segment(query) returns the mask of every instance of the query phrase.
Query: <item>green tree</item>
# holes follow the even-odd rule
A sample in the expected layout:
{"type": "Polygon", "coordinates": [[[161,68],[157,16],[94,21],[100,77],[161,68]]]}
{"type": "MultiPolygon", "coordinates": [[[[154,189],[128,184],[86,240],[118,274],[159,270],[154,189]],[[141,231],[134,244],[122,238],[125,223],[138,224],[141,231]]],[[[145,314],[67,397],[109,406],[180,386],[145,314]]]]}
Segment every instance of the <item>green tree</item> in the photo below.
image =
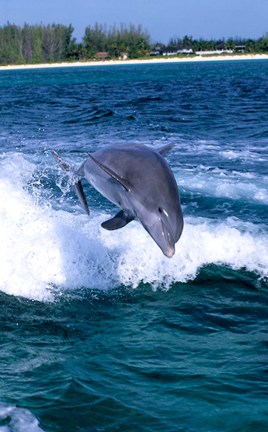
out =
{"type": "Polygon", "coordinates": [[[264,36],[256,41],[256,50],[259,52],[263,53],[267,53],[268,51],[268,34],[267,32],[264,36]]]}
{"type": "Polygon", "coordinates": [[[183,49],[193,49],[193,40],[192,36],[189,36],[185,35],[182,41],[182,45],[183,49]]]}
{"type": "Polygon", "coordinates": [[[131,25],[127,27],[126,25],[122,24],[118,27],[114,26],[107,29],[104,25],[96,24],[92,27],[88,26],[85,30],[85,33],[83,39],[83,44],[86,53],[89,58],[94,57],[98,51],[107,51],[111,57],[119,57],[122,53],[126,53],[131,59],[145,55],[150,49],[150,38],[148,33],[143,30],[141,26],[137,26],[131,25]]]}
{"type": "Polygon", "coordinates": [[[235,43],[233,38],[228,38],[225,44],[225,49],[230,50],[234,50],[235,46],[235,43]]]}
{"type": "Polygon", "coordinates": [[[93,27],[90,26],[86,27],[85,32],[83,39],[83,47],[84,45],[86,55],[90,58],[94,57],[98,51],[106,51],[107,49],[107,32],[106,27],[96,23],[93,27]]]}
{"type": "Polygon", "coordinates": [[[65,59],[69,48],[72,42],[72,36],[73,28],[71,25],[67,27],[59,24],[53,24],[42,28],[42,56],[44,61],[52,62],[55,61],[61,61],[65,59]]]}
{"type": "Polygon", "coordinates": [[[3,64],[19,64],[24,62],[22,50],[22,35],[21,28],[13,24],[8,23],[1,29],[0,34],[0,62],[3,64]]]}

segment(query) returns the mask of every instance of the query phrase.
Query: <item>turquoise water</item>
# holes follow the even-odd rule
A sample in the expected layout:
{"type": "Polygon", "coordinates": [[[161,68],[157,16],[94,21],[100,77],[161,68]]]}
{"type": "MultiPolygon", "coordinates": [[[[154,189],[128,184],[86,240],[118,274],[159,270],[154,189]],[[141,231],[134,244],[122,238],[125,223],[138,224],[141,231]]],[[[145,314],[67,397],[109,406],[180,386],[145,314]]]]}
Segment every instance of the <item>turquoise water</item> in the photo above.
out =
{"type": "Polygon", "coordinates": [[[262,432],[268,428],[267,332],[268,316],[268,186],[268,61],[229,61],[216,62],[43,69],[0,72],[1,147],[0,162],[0,310],[0,432],[158,431],[169,432],[262,432]],[[166,258],[137,221],[116,232],[107,232],[100,225],[118,210],[85,183],[91,215],[84,214],[68,180],[49,153],[53,148],[78,168],[90,151],[119,142],[144,144],[157,147],[173,142],[174,148],[167,158],[179,186],[186,227],[172,259],[166,258]]]}

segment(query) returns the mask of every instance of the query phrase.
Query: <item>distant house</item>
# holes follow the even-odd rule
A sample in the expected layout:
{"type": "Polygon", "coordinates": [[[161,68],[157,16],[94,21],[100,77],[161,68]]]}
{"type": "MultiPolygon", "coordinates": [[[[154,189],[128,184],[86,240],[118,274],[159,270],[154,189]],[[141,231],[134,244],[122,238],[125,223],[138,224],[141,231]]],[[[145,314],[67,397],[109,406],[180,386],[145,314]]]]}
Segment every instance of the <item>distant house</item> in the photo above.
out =
{"type": "Polygon", "coordinates": [[[150,56],[153,56],[162,55],[162,50],[161,48],[157,46],[158,47],[154,47],[150,53],[150,56]]]}
{"type": "Polygon", "coordinates": [[[235,45],[234,51],[238,53],[244,53],[246,50],[246,46],[244,45],[235,45]]]}
{"type": "Polygon", "coordinates": [[[169,47],[167,47],[163,49],[162,54],[164,56],[176,56],[177,54],[177,49],[175,48],[169,47]]]}
{"type": "Polygon", "coordinates": [[[217,55],[228,54],[232,54],[233,52],[233,50],[231,50],[225,49],[227,50],[222,49],[220,50],[214,50],[200,51],[196,51],[195,54],[200,56],[205,55],[217,55]]]}
{"type": "Polygon", "coordinates": [[[99,60],[105,60],[109,58],[109,56],[108,52],[97,52],[96,54],[96,58],[99,60]]]}
{"type": "Polygon", "coordinates": [[[158,47],[154,47],[150,53],[151,56],[161,56],[159,55],[168,56],[175,56],[179,54],[185,54],[183,55],[193,54],[193,50],[191,49],[179,49],[171,47],[163,47],[161,48],[157,46],[158,47]]]}
{"type": "Polygon", "coordinates": [[[119,59],[123,60],[127,60],[128,58],[128,53],[124,52],[121,52],[120,55],[119,59]]]}
{"type": "Polygon", "coordinates": [[[185,54],[183,55],[188,54],[186,55],[190,54],[193,54],[193,50],[191,48],[189,49],[184,48],[182,49],[177,50],[177,54],[185,54]]]}

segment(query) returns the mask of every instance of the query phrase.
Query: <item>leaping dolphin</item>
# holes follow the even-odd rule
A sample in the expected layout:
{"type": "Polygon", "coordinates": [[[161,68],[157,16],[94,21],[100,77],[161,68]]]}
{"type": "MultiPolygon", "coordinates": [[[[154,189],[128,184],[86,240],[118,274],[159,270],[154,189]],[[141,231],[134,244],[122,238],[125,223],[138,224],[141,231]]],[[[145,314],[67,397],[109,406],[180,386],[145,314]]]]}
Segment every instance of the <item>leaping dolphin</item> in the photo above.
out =
{"type": "Polygon", "coordinates": [[[175,244],[181,236],[183,228],[183,218],[177,184],[170,168],[163,155],[171,149],[169,145],[156,150],[140,144],[124,145],[108,146],[88,155],[88,157],[78,170],[74,170],[71,165],[61,159],[59,155],[54,151],[52,153],[59,163],[62,169],[73,172],[78,179],[75,184],[76,193],[85,211],[89,214],[88,206],[81,182],[81,178],[86,178],[90,184],[106,198],[121,209],[113,218],[102,223],[102,227],[108,230],[115,230],[125,226],[134,219],[138,219],[149,234],[160,248],[165,256],[171,258],[175,252],[175,244]]]}

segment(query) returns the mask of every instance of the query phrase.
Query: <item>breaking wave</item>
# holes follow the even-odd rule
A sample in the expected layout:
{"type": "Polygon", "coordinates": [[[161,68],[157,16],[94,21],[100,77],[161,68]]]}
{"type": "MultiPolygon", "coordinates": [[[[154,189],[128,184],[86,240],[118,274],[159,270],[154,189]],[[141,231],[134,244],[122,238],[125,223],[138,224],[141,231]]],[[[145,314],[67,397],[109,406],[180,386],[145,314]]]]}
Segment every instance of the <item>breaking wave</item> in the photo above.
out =
{"type": "Polygon", "coordinates": [[[186,216],[184,232],[176,247],[176,254],[171,260],[163,256],[160,250],[138,222],[134,222],[116,233],[103,230],[100,224],[111,215],[99,210],[92,210],[90,218],[78,208],[71,211],[64,200],[61,208],[53,207],[53,190],[49,194],[41,188],[28,188],[37,166],[19,154],[11,154],[1,159],[0,196],[2,204],[0,211],[0,267],[0,290],[6,293],[43,301],[53,301],[55,295],[62,294],[67,290],[86,289],[108,289],[123,285],[135,288],[141,283],[149,283],[154,287],[169,288],[173,283],[193,280],[201,268],[211,264],[228,266],[234,269],[245,269],[264,278],[268,276],[268,246],[267,235],[260,226],[230,218],[222,221],[199,217],[186,216]]]}

